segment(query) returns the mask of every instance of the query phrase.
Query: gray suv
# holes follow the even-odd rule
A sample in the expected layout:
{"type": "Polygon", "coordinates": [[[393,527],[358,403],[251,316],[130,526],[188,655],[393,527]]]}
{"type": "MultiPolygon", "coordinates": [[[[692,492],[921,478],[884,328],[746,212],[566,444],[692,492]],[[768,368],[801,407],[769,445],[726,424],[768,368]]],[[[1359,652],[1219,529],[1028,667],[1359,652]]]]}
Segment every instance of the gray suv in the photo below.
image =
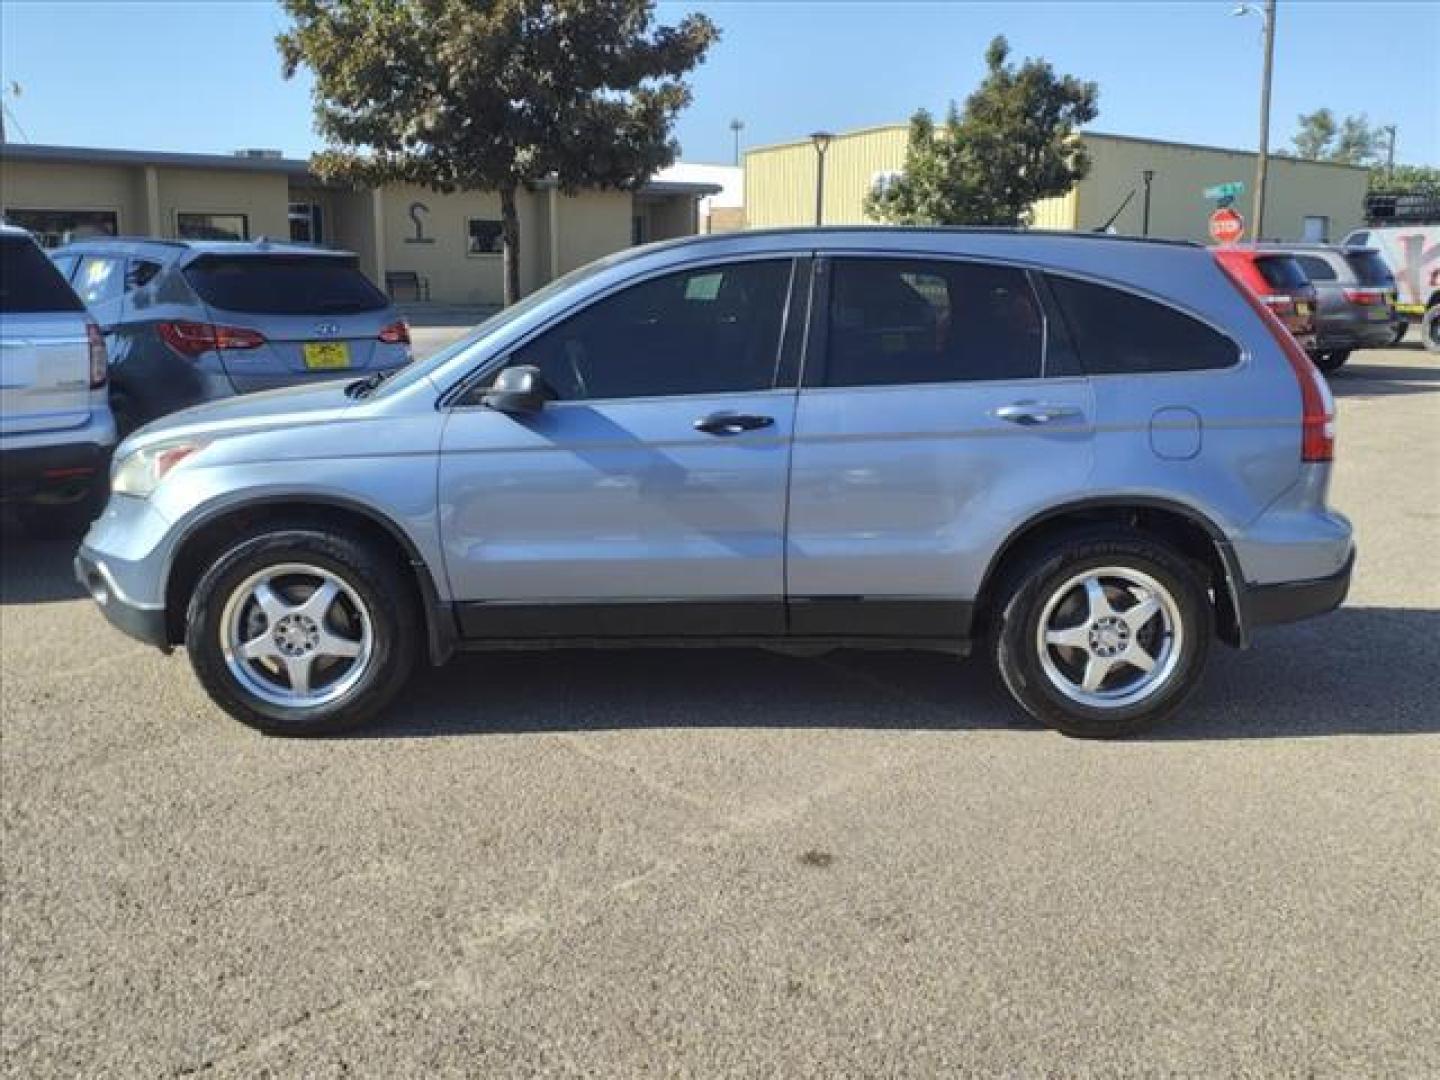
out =
{"type": "Polygon", "coordinates": [[[393,376],[249,396],[193,409],[134,436],[117,451],[111,503],[80,549],[76,571],[111,621],[163,649],[184,643],[202,685],[234,717],[270,733],[322,734],[371,719],[393,700],[421,656],[438,665],[455,651],[583,644],[905,648],[988,654],[1015,699],[1033,716],[1072,735],[1129,734],[1172,713],[1197,685],[1213,637],[1243,647],[1258,626],[1330,611],[1344,599],[1355,555],[1349,522],[1326,507],[1335,413],[1323,379],[1275,317],[1199,246],[1075,234],[973,230],[834,229],[736,233],[639,248],[591,264],[500,313],[454,346],[393,376]]]}
{"type": "Polygon", "coordinates": [[[50,254],[100,324],[109,351],[112,407],[122,434],[170,412],[198,403],[242,393],[398,368],[411,360],[409,330],[386,298],[363,274],[353,253],[271,241],[203,241],[96,237],[58,248],[50,254]]]}
{"type": "Polygon", "coordinates": [[[1292,255],[1316,291],[1315,334],[1315,361],[1322,371],[1330,375],[1342,367],[1355,349],[1388,348],[1402,336],[1407,322],[1396,310],[1396,282],[1377,250],[1361,247],[1346,247],[1318,244],[1264,245],[1266,247],[1292,255]]]}

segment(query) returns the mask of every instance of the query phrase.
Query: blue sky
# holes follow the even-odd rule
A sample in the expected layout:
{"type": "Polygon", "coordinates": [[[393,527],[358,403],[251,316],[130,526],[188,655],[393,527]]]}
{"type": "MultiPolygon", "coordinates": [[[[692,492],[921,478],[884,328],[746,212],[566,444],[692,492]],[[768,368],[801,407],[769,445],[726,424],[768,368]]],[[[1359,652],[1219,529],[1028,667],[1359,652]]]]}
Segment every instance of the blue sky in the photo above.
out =
{"type": "MultiPolygon", "coordinates": [[[[714,17],[725,35],[694,79],[695,102],[677,127],[687,161],[729,161],[732,117],[743,119],[746,145],[783,141],[822,127],[837,130],[904,119],[921,104],[936,109],[969,92],[983,71],[982,52],[991,35],[1004,32],[1018,55],[1043,55],[1060,70],[1100,82],[1100,131],[1247,148],[1257,145],[1260,20],[1228,16],[1234,0],[1196,0],[1184,3],[1066,3],[771,2],[663,3],[659,16],[670,21],[697,7],[714,17]]],[[[31,142],[226,153],[241,146],[275,147],[298,157],[318,147],[310,126],[309,82],[282,80],[272,38],[285,22],[279,7],[267,2],[44,2],[4,0],[0,5],[0,74],[23,85],[21,98],[5,98],[31,142]]],[[[1287,146],[1297,113],[1322,106],[1399,125],[1398,161],[1440,165],[1440,4],[1432,0],[1280,0],[1271,144],[1287,146]]]]}

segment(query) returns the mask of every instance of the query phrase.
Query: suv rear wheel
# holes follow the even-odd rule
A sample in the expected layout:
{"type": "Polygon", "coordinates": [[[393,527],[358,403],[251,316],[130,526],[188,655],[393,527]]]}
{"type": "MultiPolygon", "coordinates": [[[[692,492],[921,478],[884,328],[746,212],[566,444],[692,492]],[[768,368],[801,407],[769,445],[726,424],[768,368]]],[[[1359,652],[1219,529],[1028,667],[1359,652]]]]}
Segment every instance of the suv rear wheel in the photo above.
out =
{"type": "Polygon", "coordinates": [[[1173,713],[1198,684],[1213,633],[1214,614],[1203,578],[1176,550],[1143,534],[1117,528],[1072,535],[1036,555],[1013,575],[1001,599],[1000,616],[991,641],[992,655],[1004,684],[1021,707],[1038,720],[1066,734],[1083,737],[1116,737],[1147,729],[1173,713]]]}
{"type": "Polygon", "coordinates": [[[380,713],[400,690],[414,666],[418,619],[414,596],[391,559],[366,542],[351,537],[297,529],[258,535],[227,551],[197,584],[188,609],[186,647],[196,674],[213,699],[239,721],[272,735],[326,735],[364,724],[380,713]]]}
{"type": "Polygon", "coordinates": [[[1330,375],[1342,368],[1350,357],[1350,350],[1331,350],[1313,355],[1313,361],[1318,369],[1324,374],[1330,375]]]}

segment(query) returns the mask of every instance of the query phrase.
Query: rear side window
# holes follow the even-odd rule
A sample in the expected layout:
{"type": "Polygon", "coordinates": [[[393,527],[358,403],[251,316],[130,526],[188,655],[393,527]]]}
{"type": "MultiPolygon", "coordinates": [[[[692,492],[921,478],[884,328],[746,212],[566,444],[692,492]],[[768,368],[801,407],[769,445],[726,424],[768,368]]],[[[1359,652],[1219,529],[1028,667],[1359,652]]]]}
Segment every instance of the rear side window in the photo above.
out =
{"type": "Polygon", "coordinates": [[[1393,275],[1379,254],[1373,251],[1347,253],[1345,257],[1361,285],[1372,287],[1390,287],[1394,285],[1393,275]]]}
{"type": "Polygon", "coordinates": [[[1293,256],[1286,255],[1281,256],[1265,256],[1256,259],[1256,265],[1262,277],[1269,286],[1276,289],[1293,289],[1304,288],[1310,281],[1302,267],[1293,256]]]}
{"type": "Polygon", "coordinates": [[[23,236],[0,237],[0,310],[9,313],[70,312],[83,311],[83,306],[55,266],[36,244],[23,236]]]}
{"type": "Polygon", "coordinates": [[[354,261],[331,257],[289,256],[207,256],[195,261],[183,274],[207,305],[228,311],[282,315],[351,314],[380,310],[389,302],[361,272],[354,261]]]}
{"type": "Polygon", "coordinates": [[[1239,347],[1231,340],[1195,318],[1166,305],[1122,290],[1052,274],[1048,279],[1088,374],[1147,373],[1227,368],[1239,361],[1239,347]]]}
{"type": "Polygon", "coordinates": [[[1319,256],[1300,255],[1295,258],[1311,282],[1332,281],[1337,279],[1336,272],[1327,259],[1319,256]]]}
{"type": "Polygon", "coordinates": [[[830,291],[824,385],[836,387],[1030,379],[1041,376],[1044,336],[1044,313],[1024,271],[1014,268],[962,262],[857,258],[835,260],[830,291]]]}

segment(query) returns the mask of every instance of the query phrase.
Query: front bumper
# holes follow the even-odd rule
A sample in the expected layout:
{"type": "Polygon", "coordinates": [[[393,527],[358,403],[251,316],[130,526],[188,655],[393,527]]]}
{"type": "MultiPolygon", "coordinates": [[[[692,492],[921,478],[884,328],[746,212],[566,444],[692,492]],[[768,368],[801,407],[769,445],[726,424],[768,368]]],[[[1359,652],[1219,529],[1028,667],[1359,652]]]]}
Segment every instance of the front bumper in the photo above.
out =
{"type": "Polygon", "coordinates": [[[1324,614],[1340,606],[1348,594],[1356,555],[1353,550],[1343,567],[1334,574],[1321,578],[1261,585],[1246,585],[1240,592],[1241,615],[1247,630],[1262,626],[1288,623],[1324,614]]]}
{"type": "Polygon", "coordinates": [[[123,632],[143,643],[158,647],[167,653],[171,651],[164,609],[143,605],[125,594],[120,588],[104,563],[83,547],[74,560],[77,581],[88,591],[110,623],[123,632]]]}

